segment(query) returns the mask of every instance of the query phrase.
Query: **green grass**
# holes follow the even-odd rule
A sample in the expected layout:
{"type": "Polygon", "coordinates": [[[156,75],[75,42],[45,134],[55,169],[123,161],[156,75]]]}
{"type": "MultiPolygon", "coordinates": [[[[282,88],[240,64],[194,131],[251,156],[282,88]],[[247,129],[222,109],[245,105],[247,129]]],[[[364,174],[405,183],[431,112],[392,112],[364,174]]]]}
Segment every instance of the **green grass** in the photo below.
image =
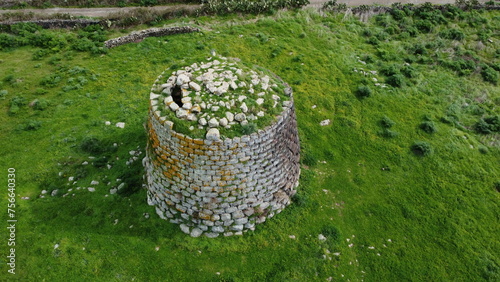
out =
{"type": "MultiPolygon", "coordinates": [[[[476,71],[462,76],[444,62],[458,55],[449,50],[474,51],[479,63],[499,64],[494,43],[485,43],[485,48],[477,50],[477,31],[486,27],[493,31],[489,38],[499,43],[498,11],[480,13],[489,23],[473,27],[466,22],[470,13],[442,25],[435,25],[431,33],[400,39],[398,33],[390,35],[377,46],[368,43],[367,30],[374,34],[382,28],[373,19],[368,24],[342,15],[321,16],[313,11],[295,12],[279,12],[273,16],[200,18],[191,20],[204,27],[204,32],[149,39],[111,49],[104,56],[64,49],[35,61],[31,55],[39,49],[27,46],[1,51],[0,76],[1,108],[0,123],[0,181],[6,184],[7,168],[15,167],[17,182],[16,278],[31,281],[130,281],[325,281],[329,276],[336,280],[399,281],[498,280],[500,275],[499,206],[500,156],[498,134],[477,134],[473,126],[481,117],[499,115],[500,89],[476,71]],[[261,66],[277,74],[293,87],[303,156],[301,182],[294,204],[244,236],[212,239],[187,237],[177,226],[160,219],[146,202],[146,190],[140,189],[141,157],[127,166],[131,150],[144,152],[146,137],[143,125],[146,121],[150,89],[159,73],[175,64],[182,65],[183,58],[208,58],[211,48],[223,56],[240,58],[244,62],[261,66]],[[465,35],[461,42],[443,39],[442,46],[424,46],[427,55],[413,54],[407,48],[418,43],[430,42],[450,25],[465,35]],[[382,87],[374,83],[386,84],[383,70],[391,64],[403,76],[403,85],[382,87]],[[434,152],[426,156],[415,156],[410,147],[417,141],[428,143],[434,152]],[[14,113],[8,113],[14,96],[23,97],[27,101],[14,113]],[[128,184],[119,195],[110,195],[109,190],[119,185],[118,177],[128,184]],[[362,99],[355,92],[360,85],[370,86],[371,95],[362,99]],[[32,101],[44,98],[48,105],[42,110],[28,106],[32,101]],[[431,134],[420,128],[424,121],[431,121],[437,130],[431,134]],[[100,181],[95,192],[76,190],[77,186],[89,188],[92,180],[100,181]],[[82,141],[95,138],[95,150],[82,149],[82,141]],[[44,190],[60,189],[58,196],[37,197],[44,190]],[[49,75],[61,78],[46,86],[40,83],[49,75]],[[388,118],[392,137],[380,133],[387,128],[388,118]],[[327,126],[318,125],[325,118],[333,122],[327,126]],[[363,75],[360,71],[378,71],[376,75],[363,75]],[[116,122],[126,122],[125,129],[115,127],[116,122]],[[408,61],[414,70],[402,70],[408,61]],[[326,241],[317,240],[320,233],[328,237],[326,241]],[[67,182],[74,175],[76,184],[67,182]]],[[[2,267],[0,278],[12,278],[4,264],[8,248],[5,241],[0,247],[2,267]]],[[[0,206],[7,207],[7,196],[2,196],[0,206]]],[[[0,238],[8,238],[7,230],[3,227],[0,238]]]]}

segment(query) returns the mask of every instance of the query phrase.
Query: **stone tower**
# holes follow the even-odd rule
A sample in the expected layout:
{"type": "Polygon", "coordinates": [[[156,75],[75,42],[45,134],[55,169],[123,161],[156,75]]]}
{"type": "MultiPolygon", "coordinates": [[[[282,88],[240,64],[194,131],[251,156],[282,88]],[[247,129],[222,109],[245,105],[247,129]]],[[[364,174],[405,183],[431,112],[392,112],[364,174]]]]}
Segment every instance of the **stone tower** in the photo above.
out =
{"type": "Polygon", "coordinates": [[[202,234],[208,237],[239,235],[278,213],[289,204],[299,180],[299,143],[293,99],[291,88],[278,77],[262,69],[246,67],[238,59],[210,58],[206,62],[198,63],[160,75],[153,86],[150,95],[149,118],[147,128],[149,138],[145,157],[143,161],[146,171],[148,204],[154,205],[159,216],[179,225],[182,231],[196,237],[202,234]]]}

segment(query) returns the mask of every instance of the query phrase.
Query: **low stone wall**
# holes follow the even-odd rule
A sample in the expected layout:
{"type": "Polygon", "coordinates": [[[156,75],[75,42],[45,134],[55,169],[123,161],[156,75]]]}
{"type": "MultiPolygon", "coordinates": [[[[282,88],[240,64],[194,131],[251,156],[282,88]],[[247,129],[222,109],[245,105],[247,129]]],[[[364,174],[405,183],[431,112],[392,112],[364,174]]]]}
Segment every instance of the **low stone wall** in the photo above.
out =
{"type": "Polygon", "coordinates": [[[278,213],[290,203],[290,197],[294,195],[300,174],[299,157],[300,150],[293,99],[290,89],[290,102],[283,106],[283,110],[273,124],[253,134],[229,139],[194,139],[174,131],[169,122],[163,119],[150,107],[148,127],[149,142],[146,156],[143,161],[146,171],[148,203],[155,206],[159,216],[179,225],[182,231],[196,237],[202,234],[208,237],[238,235],[245,231],[254,229],[256,224],[261,223],[278,213]]]}
{"type": "Polygon", "coordinates": [[[199,28],[186,26],[182,27],[176,27],[158,28],[154,28],[143,30],[136,32],[117,38],[112,39],[105,41],[105,45],[107,48],[111,48],[119,46],[125,44],[133,42],[137,42],[142,40],[148,37],[158,37],[168,35],[179,34],[183,33],[200,32],[199,28]]]}

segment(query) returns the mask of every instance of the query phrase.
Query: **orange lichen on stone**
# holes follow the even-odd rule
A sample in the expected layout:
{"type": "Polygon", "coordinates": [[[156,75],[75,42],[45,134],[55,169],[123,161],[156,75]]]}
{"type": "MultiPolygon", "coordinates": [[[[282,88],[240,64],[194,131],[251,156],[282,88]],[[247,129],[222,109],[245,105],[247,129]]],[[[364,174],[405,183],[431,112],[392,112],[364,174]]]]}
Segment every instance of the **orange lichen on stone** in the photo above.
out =
{"type": "Polygon", "coordinates": [[[204,144],[204,140],[202,139],[194,139],[193,142],[198,145],[203,145],[204,144]]]}
{"type": "Polygon", "coordinates": [[[172,178],[172,174],[170,172],[164,171],[163,173],[167,178],[171,179],[172,178]]]}
{"type": "Polygon", "coordinates": [[[229,170],[220,170],[216,172],[217,175],[224,176],[230,176],[234,174],[229,170]]]}
{"type": "Polygon", "coordinates": [[[202,212],[201,213],[200,211],[199,216],[200,219],[209,220],[211,219],[211,215],[206,214],[202,212]]]}

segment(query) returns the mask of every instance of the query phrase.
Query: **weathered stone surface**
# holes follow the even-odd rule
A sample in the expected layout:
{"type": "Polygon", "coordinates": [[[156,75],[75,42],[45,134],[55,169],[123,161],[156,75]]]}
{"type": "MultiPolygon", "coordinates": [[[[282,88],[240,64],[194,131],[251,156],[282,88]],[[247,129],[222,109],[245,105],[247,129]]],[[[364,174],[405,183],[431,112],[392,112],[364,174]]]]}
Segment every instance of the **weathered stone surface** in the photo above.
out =
{"type": "Polygon", "coordinates": [[[187,225],[183,224],[182,225],[181,223],[180,228],[182,231],[183,232],[187,234],[190,234],[190,229],[187,225]]]}
{"type": "Polygon", "coordinates": [[[206,139],[209,140],[219,140],[220,138],[220,134],[218,129],[214,128],[210,128],[208,132],[207,131],[206,139]]]}
{"type": "Polygon", "coordinates": [[[209,120],[208,123],[209,127],[218,127],[219,125],[219,121],[216,120],[218,119],[213,118],[209,120]]]}
{"type": "Polygon", "coordinates": [[[234,118],[237,121],[241,122],[245,120],[246,120],[246,115],[242,113],[239,113],[235,115],[234,118]]]}
{"type": "Polygon", "coordinates": [[[193,228],[193,229],[190,234],[191,237],[198,237],[204,232],[199,228],[193,228]]]}

